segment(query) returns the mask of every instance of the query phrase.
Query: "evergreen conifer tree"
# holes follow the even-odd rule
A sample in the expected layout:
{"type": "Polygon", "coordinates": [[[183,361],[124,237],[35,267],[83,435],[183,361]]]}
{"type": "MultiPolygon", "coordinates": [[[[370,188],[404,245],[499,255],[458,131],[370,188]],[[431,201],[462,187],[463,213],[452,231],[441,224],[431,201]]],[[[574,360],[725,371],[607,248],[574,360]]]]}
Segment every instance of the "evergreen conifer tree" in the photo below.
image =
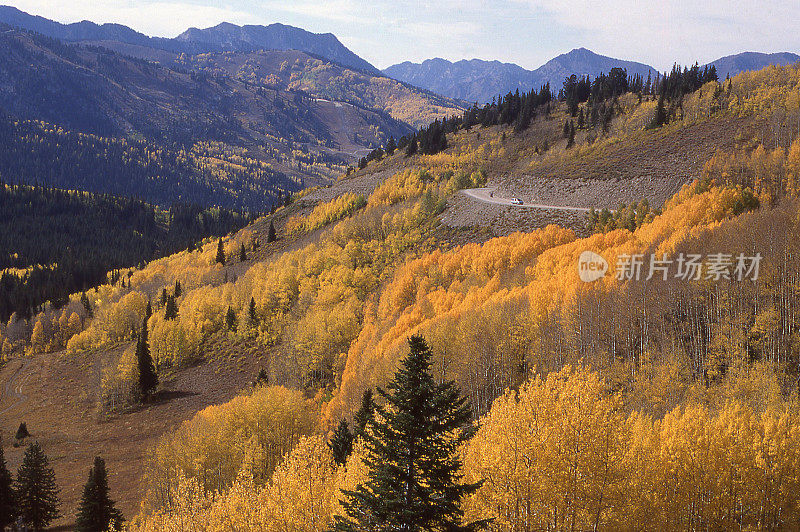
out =
{"type": "Polygon", "coordinates": [[[7,468],[2,445],[2,441],[0,441],[0,531],[4,530],[12,525],[16,517],[16,504],[15,495],[12,486],[12,478],[10,473],[7,468]]]}
{"type": "Polygon", "coordinates": [[[150,352],[148,340],[147,320],[145,319],[143,322],[136,349],[136,353],[137,365],[139,374],[138,379],[138,387],[141,398],[145,400],[154,392],[158,384],[158,379],[150,352]]]}
{"type": "Polygon", "coordinates": [[[253,384],[255,386],[265,386],[269,384],[269,377],[265,369],[261,368],[258,373],[256,379],[253,384]]]}
{"type": "Polygon", "coordinates": [[[225,319],[228,330],[235,331],[236,329],[236,315],[232,308],[229,305],[226,315],[225,319]]]}
{"type": "Polygon", "coordinates": [[[258,317],[256,308],[256,304],[252,296],[249,305],[248,312],[248,316],[249,322],[251,326],[256,326],[258,323],[258,317]]]}
{"type": "Polygon", "coordinates": [[[168,296],[166,303],[164,319],[167,320],[175,320],[178,316],[178,308],[174,296],[168,296]]]}
{"type": "Polygon", "coordinates": [[[663,92],[662,92],[659,97],[656,109],[655,114],[651,123],[650,127],[653,128],[659,127],[667,123],[667,113],[665,107],[665,96],[663,92]]]}
{"type": "Polygon", "coordinates": [[[431,373],[431,352],[422,336],[413,336],[409,339],[410,353],[385,391],[378,389],[379,393],[386,401],[386,406],[376,406],[376,417],[368,426],[364,436],[369,454],[365,461],[369,469],[369,479],[352,491],[344,491],[346,499],[342,504],[348,517],[336,516],[335,529],[341,531],[365,531],[386,530],[425,531],[478,530],[487,522],[478,522],[462,525],[461,498],[478,489],[480,484],[461,484],[459,448],[470,436],[471,409],[454,382],[436,384],[431,373]]]}
{"type": "Polygon", "coordinates": [[[225,264],[225,255],[224,251],[223,242],[221,238],[220,240],[219,238],[217,251],[215,259],[216,262],[224,266],[225,264]]]}
{"type": "Polygon", "coordinates": [[[407,157],[410,157],[416,154],[418,150],[418,143],[416,137],[415,137],[410,140],[410,141],[406,148],[406,152],[405,152],[407,157]]]}
{"type": "Polygon", "coordinates": [[[90,470],[88,479],[84,487],[81,502],[78,510],[76,522],[76,530],[82,532],[102,532],[120,528],[123,520],[121,513],[115,507],[114,501],[110,500],[107,478],[107,473],[104,460],[99,457],[95,457],[93,466],[90,470]]]}
{"type": "Polygon", "coordinates": [[[574,144],[575,140],[575,136],[576,132],[574,123],[570,120],[569,127],[569,133],[567,145],[567,149],[571,148],[574,144]]]}
{"type": "Polygon", "coordinates": [[[18,440],[22,440],[30,436],[27,426],[25,422],[21,422],[15,435],[15,439],[18,440]]]}
{"type": "Polygon", "coordinates": [[[180,282],[181,281],[176,280],[175,285],[174,292],[174,296],[175,298],[179,298],[181,296],[182,292],[182,288],[180,282]]]}
{"type": "Polygon", "coordinates": [[[240,262],[244,262],[248,259],[247,258],[245,247],[243,242],[240,247],[239,256],[239,257],[240,262]]]}
{"type": "Polygon", "coordinates": [[[81,296],[81,302],[85,310],[86,314],[86,316],[90,318],[93,317],[93,312],[90,301],[89,301],[88,297],[84,291],[81,296]]]}
{"type": "Polygon", "coordinates": [[[269,226],[267,242],[270,243],[274,242],[276,239],[276,232],[273,221],[270,221],[270,226],[269,226]]]}
{"type": "Polygon", "coordinates": [[[359,409],[354,416],[354,428],[353,432],[355,437],[363,437],[368,423],[371,422],[374,416],[375,405],[373,399],[373,393],[371,389],[367,389],[362,396],[362,403],[359,409]]]}
{"type": "Polygon", "coordinates": [[[18,515],[26,526],[35,531],[43,530],[50,522],[59,517],[59,511],[58,488],[55,482],[55,475],[46,456],[37,442],[28,445],[14,484],[18,515]]]}
{"type": "Polygon", "coordinates": [[[328,445],[332,452],[334,461],[340,465],[344,465],[352,452],[353,446],[353,436],[349,429],[346,420],[341,420],[328,445]]]}

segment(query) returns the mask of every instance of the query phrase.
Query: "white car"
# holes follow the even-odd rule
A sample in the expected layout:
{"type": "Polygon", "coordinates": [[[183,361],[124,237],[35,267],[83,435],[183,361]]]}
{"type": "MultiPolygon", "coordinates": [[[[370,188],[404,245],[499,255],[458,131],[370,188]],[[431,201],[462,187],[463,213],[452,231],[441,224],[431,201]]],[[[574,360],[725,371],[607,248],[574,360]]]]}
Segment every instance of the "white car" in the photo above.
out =
{"type": "Polygon", "coordinates": [[[511,200],[511,204],[514,205],[523,205],[523,201],[519,198],[517,197],[513,197],[511,200]]]}

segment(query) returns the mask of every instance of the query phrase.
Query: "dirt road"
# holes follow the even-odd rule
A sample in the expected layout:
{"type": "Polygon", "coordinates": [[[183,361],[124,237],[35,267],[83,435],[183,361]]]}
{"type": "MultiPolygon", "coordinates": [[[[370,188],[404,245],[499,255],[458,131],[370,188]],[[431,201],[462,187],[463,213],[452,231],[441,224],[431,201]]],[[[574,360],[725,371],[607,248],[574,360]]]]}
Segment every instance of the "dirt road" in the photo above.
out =
{"type": "Polygon", "coordinates": [[[585,207],[563,206],[551,205],[536,203],[524,203],[520,205],[514,204],[510,198],[506,198],[498,197],[493,195],[494,189],[486,188],[480,188],[476,189],[470,189],[462,190],[461,192],[481,202],[525,208],[557,210],[587,212],[591,209],[585,207]]]}
{"type": "Polygon", "coordinates": [[[2,390],[0,390],[0,414],[4,414],[23,403],[28,399],[23,392],[26,384],[31,375],[30,372],[22,374],[32,360],[26,358],[23,362],[18,360],[11,362],[20,365],[4,384],[2,390]]]}

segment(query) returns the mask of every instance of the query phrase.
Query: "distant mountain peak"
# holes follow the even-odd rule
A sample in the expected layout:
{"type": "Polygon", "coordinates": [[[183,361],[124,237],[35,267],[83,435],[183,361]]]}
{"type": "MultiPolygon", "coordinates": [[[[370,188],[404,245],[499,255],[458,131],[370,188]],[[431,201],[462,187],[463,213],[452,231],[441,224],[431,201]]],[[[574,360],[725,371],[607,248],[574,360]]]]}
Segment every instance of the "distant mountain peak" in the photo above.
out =
{"type": "Polygon", "coordinates": [[[402,81],[451,97],[471,102],[486,103],[499,94],[504,94],[510,91],[538,89],[542,85],[549,82],[554,90],[559,89],[564,78],[572,74],[583,75],[596,75],[617,66],[627,69],[630,74],[639,73],[645,75],[650,71],[655,72],[654,68],[644,64],[616,59],[598,54],[584,47],[580,47],[557,56],[535,70],[531,71],[513,63],[505,63],[497,60],[465,59],[453,62],[438,58],[426,60],[419,64],[406,62],[387,68],[384,72],[388,75],[402,81]]]}
{"type": "Polygon", "coordinates": [[[800,61],[800,55],[790,52],[767,53],[747,51],[722,57],[708,64],[708,66],[715,66],[719,78],[723,79],[727,76],[733,76],[743,71],[754,70],[758,70],[769,65],[783,65],[795,63],[800,61]]]}
{"type": "Polygon", "coordinates": [[[74,42],[90,41],[94,42],[111,41],[163,50],[173,53],[185,52],[191,54],[222,51],[296,50],[319,56],[344,66],[373,74],[380,74],[379,70],[347,48],[331,33],[317,34],[295,27],[278,23],[267,25],[247,25],[241,26],[228,22],[222,22],[210,28],[189,28],[174,39],[149,37],[126,26],[118,24],[97,24],[88,20],[70,24],[63,24],[38,16],[31,15],[11,6],[0,6],[0,22],[62,40],[74,42]]]}

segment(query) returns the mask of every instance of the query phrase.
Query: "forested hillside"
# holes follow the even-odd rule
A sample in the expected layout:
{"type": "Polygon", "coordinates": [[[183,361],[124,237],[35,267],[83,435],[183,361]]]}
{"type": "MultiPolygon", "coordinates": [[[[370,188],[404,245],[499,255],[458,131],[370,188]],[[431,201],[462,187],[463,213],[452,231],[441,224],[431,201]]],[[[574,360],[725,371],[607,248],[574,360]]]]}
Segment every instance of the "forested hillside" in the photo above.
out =
{"type": "Polygon", "coordinates": [[[304,94],[245,82],[223,75],[211,75],[168,68],[157,63],[118,54],[104,48],[68,44],[36,34],[17,31],[6,27],[0,35],[0,43],[8,52],[0,61],[0,73],[7,81],[0,89],[0,110],[18,119],[43,121],[75,132],[154,143],[171,150],[188,149],[202,142],[222,145],[222,152],[235,151],[268,165],[271,172],[320,183],[341,172],[359,150],[373,148],[412,129],[381,111],[353,105],[315,100],[304,94]]]}
{"type": "MultiPolygon", "coordinates": [[[[6,323],[13,312],[20,319],[28,319],[48,300],[57,309],[69,301],[69,295],[87,290],[108,281],[107,272],[139,264],[192,246],[209,236],[224,235],[247,224],[252,219],[237,212],[223,209],[205,209],[184,204],[174,204],[170,209],[161,209],[136,200],[49,188],[0,184],[0,273],[0,320],[6,323]]],[[[123,272],[115,272],[111,277],[119,279],[123,272]]]]}
{"type": "Polygon", "coordinates": [[[177,58],[176,64],[184,68],[211,74],[224,74],[246,82],[284,90],[299,91],[321,98],[352,103],[363,107],[381,109],[396,119],[416,127],[425,126],[437,119],[448,118],[463,111],[462,106],[456,101],[385,77],[346,68],[318,57],[296,51],[263,50],[249,53],[208,53],[191,56],[184,54],[177,58]]]}
{"type": "MultiPolygon", "coordinates": [[[[326,530],[354,514],[359,486],[385,486],[375,449],[390,455],[401,442],[386,438],[409,403],[394,402],[419,336],[431,347],[429,374],[422,387],[453,380],[459,392],[449,403],[466,410],[467,428],[456,415],[447,436],[463,443],[456,450],[442,442],[440,461],[417,473],[434,475],[453,463],[469,486],[447,501],[453,521],[491,520],[489,530],[576,529],[792,529],[800,518],[798,420],[798,220],[800,156],[800,67],[772,67],[720,81],[710,69],[678,69],[656,80],[615,70],[596,78],[568,78],[562,86],[512,94],[387,143],[331,187],[297,193],[294,203],[223,239],[158,259],[86,294],[74,293],[63,310],[48,306],[29,321],[3,326],[4,352],[13,364],[26,352],[30,366],[18,365],[20,377],[39,371],[39,393],[0,416],[4,431],[15,429],[26,415],[46,415],[46,389],[61,373],[71,375],[76,400],[58,405],[59,417],[75,421],[61,433],[37,428],[50,447],[66,506],[76,507],[85,471],[79,468],[101,447],[110,457],[111,487],[135,530],[205,529],[326,530]],[[464,189],[484,187],[506,194],[524,186],[539,193],[538,172],[561,172],[565,185],[629,188],[643,171],[653,187],[666,184],[679,190],[666,201],[592,213],[575,229],[547,223],[548,206],[534,231],[497,233],[487,224],[450,224],[464,189]],[[611,270],[592,284],[580,279],[579,259],[586,250],[603,257],[611,270]],[[100,425],[79,413],[90,409],[108,422],[100,425]],[[93,367],[93,377],[80,377],[75,367],[93,367]],[[646,270],[657,259],[662,270],[646,270]]],[[[510,224],[521,206],[506,206],[501,213],[510,224]]],[[[9,462],[20,463],[22,450],[10,450],[9,462]]]]}
{"type": "Polygon", "coordinates": [[[0,116],[0,138],[5,148],[0,154],[0,173],[8,182],[36,184],[137,198],[165,207],[180,202],[260,212],[282,203],[285,197],[301,188],[301,182],[277,171],[269,164],[249,157],[247,151],[214,142],[198,142],[187,149],[168,149],[144,140],[128,140],[73,132],[54,125],[35,121],[20,121],[0,116]]]}

